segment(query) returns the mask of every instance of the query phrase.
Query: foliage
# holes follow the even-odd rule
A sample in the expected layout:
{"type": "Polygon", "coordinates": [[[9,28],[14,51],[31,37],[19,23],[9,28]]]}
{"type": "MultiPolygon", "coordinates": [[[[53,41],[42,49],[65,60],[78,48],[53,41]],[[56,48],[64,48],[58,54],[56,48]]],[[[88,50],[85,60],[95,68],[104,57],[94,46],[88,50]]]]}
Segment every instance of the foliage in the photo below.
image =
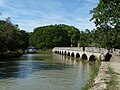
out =
{"type": "Polygon", "coordinates": [[[0,59],[6,59],[19,57],[23,54],[23,50],[19,49],[21,50],[12,51],[0,53],[0,59]]]}
{"type": "Polygon", "coordinates": [[[14,51],[19,49],[23,49],[27,47],[28,46],[28,42],[29,38],[27,33],[24,31],[20,31],[18,27],[18,25],[13,25],[8,18],[6,21],[2,20],[0,20],[0,53],[6,52],[9,51],[14,51]]]}
{"type": "Polygon", "coordinates": [[[94,21],[95,24],[97,28],[94,31],[95,40],[99,46],[105,47],[120,48],[120,4],[119,0],[100,0],[99,4],[92,10],[91,9],[91,14],[92,12],[93,16],[91,20],[94,21]]]}
{"type": "Polygon", "coordinates": [[[85,32],[81,31],[80,34],[79,42],[81,47],[94,46],[94,45],[93,42],[94,44],[94,39],[93,34],[94,36],[93,32],[92,32],[87,29],[86,28],[85,32]]]}
{"type": "Polygon", "coordinates": [[[77,45],[77,43],[79,39],[79,30],[76,28],[75,27],[62,24],[58,24],[60,25],[52,25],[40,27],[35,28],[33,33],[30,34],[30,44],[37,47],[37,48],[42,49],[46,49],[44,48],[49,49],[55,47],[61,47],[70,46],[70,44],[77,45]]]}

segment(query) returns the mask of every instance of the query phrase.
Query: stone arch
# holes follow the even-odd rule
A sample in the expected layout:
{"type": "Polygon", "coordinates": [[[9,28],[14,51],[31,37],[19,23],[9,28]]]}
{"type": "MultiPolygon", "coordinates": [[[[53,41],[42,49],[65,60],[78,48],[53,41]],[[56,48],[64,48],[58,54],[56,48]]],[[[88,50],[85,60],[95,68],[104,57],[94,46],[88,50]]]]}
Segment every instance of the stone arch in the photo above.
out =
{"type": "Polygon", "coordinates": [[[60,53],[61,54],[62,54],[61,50],[60,53]]]}
{"type": "Polygon", "coordinates": [[[83,60],[88,60],[87,55],[85,54],[83,54],[82,57],[83,60]]]}
{"type": "Polygon", "coordinates": [[[111,54],[107,53],[105,56],[105,60],[103,61],[110,61],[110,60],[112,56],[111,54]]]}
{"type": "Polygon", "coordinates": [[[56,53],[57,53],[57,51],[53,51],[56,53]]]}
{"type": "Polygon", "coordinates": [[[64,54],[62,50],[62,56],[64,54]]]}
{"type": "Polygon", "coordinates": [[[64,54],[65,55],[68,53],[65,51],[64,54]]]}
{"type": "Polygon", "coordinates": [[[68,51],[67,56],[70,56],[70,52],[69,53],[68,51]]]}
{"type": "Polygon", "coordinates": [[[72,57],[74,57],[74,53],[72,51],[71,56],[72,57]]]}
{"type": "Polygon", "coordinates": [[[57,51],[53,51],[56,53],[57,55],[57,51]]]}
{"type": "Polygon", "coordinates": [[[96,59],[94,55],[92,55],[89,57],[89,61],[95,61],[96,59]]]}
{"type": "Polygon", "coordinates": [[[80,54],[78,52],[76,55],[76,58],[80,58],[80,54]]]}

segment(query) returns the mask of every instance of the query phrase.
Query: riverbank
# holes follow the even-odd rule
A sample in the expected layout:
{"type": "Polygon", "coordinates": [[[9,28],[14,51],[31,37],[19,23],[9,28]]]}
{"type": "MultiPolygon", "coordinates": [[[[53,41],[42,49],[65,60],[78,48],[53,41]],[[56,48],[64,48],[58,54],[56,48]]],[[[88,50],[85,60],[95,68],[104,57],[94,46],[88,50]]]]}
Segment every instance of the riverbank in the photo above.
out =
{"type": "Polygon", "coordinates": [[[23,50],[17,50],[15,51],[10,51],[2,53],[0,53],[0,59],[6,59],[19,57],[24,53],[23,50]]]}
{"type": "Polygon", "coordinates": [[[100,67],[99,70],[98,74],[94,80],[95,81],[92,86],[89,90],[120,90],[120,68],[119,70],[120,65],[120,61],[118,60],[120,60],[120,56],[112,55],[111,61],[109,62],[102,62],[100,67]]]}
{"type": "Polygon", "coordinates": [[[50,49],[45,50],[39,49],[39,51],[38,49],[36,53],[39,54],[48,54],[52,53],[52,50],[50,49]]]}
{"type": "Polygon", "coordinates": [[[87,84],[81,89],[84,90],[88,90],[91,86],[92,88],[93,82],[94,84],[94,79],[97,75],[99,70],[99,68],[101,64],[101,60],[97,60],[96,62],[89,62],[88,60],[88,63],[92,64],[92,68],[90,78],[87,82],[87,84]]]}

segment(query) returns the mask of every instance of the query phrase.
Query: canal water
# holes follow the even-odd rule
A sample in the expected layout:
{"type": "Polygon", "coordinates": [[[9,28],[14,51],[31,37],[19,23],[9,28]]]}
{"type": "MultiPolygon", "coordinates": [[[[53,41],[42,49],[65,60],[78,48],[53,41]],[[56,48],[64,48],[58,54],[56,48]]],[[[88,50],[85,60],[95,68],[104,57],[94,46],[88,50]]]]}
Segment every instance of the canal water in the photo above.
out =
{"type": "Polygon", "coordinates": [[[0,60],[0,90],[81,90],[82,87],[86,84],[88,79],[90,79],[90,75],[92,67],[89,63],[86,63],[80,60],[72,59],[70,57],[66,57],[61,55],[55,54],[26,54],[22,56],[22,57],[14,59],[4,60],[0,60]]]}

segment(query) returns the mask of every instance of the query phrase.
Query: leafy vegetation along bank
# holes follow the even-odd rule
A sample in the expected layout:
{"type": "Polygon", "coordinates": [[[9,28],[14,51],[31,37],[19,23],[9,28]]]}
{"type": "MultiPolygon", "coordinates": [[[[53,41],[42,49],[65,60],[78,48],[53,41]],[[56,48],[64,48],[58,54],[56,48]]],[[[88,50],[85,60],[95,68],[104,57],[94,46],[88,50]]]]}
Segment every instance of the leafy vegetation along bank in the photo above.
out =
{"type": "Polygon", "coordinates": [[[23,52],[22,50],[23,50],[28,46],[29,42],[29,35],[28,33],[24,31],[19,29],[18,26],[19,25],[13,25],[9,19],[8,17],[6,20],[0,20],[0,58],[8,58],[20,56],[23,52]]]}

